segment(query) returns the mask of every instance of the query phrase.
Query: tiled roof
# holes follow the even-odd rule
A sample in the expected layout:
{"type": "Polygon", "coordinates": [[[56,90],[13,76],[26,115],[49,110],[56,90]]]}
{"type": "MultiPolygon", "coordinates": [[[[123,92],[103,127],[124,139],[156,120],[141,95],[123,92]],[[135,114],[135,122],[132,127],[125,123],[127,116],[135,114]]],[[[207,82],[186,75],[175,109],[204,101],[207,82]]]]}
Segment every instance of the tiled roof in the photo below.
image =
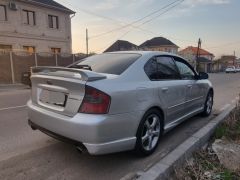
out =
{"type": "Polygon", "coordinates": [[[132,50],[134,47],[134,49],[138,49],[138,46],[128,41],[122,40],[117,40],[116,42],[112,44],[109,48],[108,48],[103,52],[111,52],[115,51],[128,50],[132,50]]]}
{"type": "Polygon", "coordinates": [[[178,46],[169,40],[163,37],[154,37],[156,38],[152,38],[151,40],[148,40],[141,44],[140,47],[147,47],[162,46],[174,46],[178,47],[178,46]]]}
{"type": "Polygon", "coordinates": [[[34,3],[34,4],[43,5],[57,9],[62,10],[68,12],[72,14],[76,13],[75,12],[68,8],[53,0],[25,0],[25,2],[34,3]]]}
{"type": "MultiPolygon", "coordinates": [[[[199,48],[196,47],[190,46],[184,49],[179,52],[180,54],[186,52],[190,51],[194,53],[195,54],[197,54],[197,49],[199,48]]],[[[215,56],[213,54],[205,50],[200,48],[199,51],[199,55],[206,55],[215,56]]]]}

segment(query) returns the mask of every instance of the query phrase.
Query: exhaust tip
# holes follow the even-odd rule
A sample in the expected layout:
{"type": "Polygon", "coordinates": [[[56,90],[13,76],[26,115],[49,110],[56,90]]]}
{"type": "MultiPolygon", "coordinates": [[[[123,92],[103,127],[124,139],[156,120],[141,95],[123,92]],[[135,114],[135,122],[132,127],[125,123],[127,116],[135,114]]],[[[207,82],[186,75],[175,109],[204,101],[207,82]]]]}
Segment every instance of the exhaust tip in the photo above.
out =
{"type": "Polygon", "coordinates": [[[87,151],[85,147],[83,146],[76,146],[77,151],[82,154],[83,153],[87,151]]]}
{"type": "Polygon", "coordinates": [[[29,118],[28,120],[28,124],[31,128],[33,130],[37,130],[37,129],[30,120],[29,118]]]}
{"type": "Polygon", "coordinates": [[[33,126],[30,126],[32,130],[36,130],[38,129],[33,126]]]}

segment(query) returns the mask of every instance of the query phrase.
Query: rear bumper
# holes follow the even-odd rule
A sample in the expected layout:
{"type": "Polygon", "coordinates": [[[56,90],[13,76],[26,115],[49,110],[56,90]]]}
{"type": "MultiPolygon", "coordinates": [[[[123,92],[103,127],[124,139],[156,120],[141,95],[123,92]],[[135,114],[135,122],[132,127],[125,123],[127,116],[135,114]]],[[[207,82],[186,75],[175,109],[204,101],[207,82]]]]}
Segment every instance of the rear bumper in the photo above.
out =
{"type": "Polygon", "coordinates": [[[84,145],[88,152],[95,155],[111,153],[129,150],[133,149],[135,146],[136,140],[135,136],[139,121],[135,113],[131,114],[131,113],[115,115],[99,115],[81,114],[77,114],[73,117],[64,116],[48,110],[42,108],[35,105],[30,101],[27,104],[28,107],[29,125],[55,138],[82,147],[80,146],[84,145]]]}
{"type": "Polygon", "coordinates": [[[68,138],[63,136],[50,131],[34,123],[30,120],[28,120],[28,123],[31,128],[35,130],[39,130],[44,133],[54,138],[67,143],[72,144],[76,146],[85,148],[84,146],[81,142],[74,140],[68,138]]]}

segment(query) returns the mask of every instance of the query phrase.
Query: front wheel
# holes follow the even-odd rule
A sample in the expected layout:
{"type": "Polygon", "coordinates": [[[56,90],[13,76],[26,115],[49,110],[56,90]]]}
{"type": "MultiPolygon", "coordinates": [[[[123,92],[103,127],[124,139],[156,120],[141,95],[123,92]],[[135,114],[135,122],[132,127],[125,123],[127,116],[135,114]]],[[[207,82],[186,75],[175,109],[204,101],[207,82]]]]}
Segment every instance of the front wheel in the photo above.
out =
{"type": "Polygon", "coordinates": [[[151,109],[153,110],[149,110],[144,116],[139,126],[137,133],[137,139],[135,149],[135,151],[138,155],[145,156],[152,154],[154,152],[158,145],[160,137],[162,133],[162,116],[160,112],[159,114],[159,111],[155,109],[151,109]]]}
{"type": "Polygon", "coordinates": [[[210,91],[207,96],[204,107],[204,111],[202,112],[202,116],[205,116],[206,117],[210,115],[212,111],[213,103],[213,92],[210,91]]]}

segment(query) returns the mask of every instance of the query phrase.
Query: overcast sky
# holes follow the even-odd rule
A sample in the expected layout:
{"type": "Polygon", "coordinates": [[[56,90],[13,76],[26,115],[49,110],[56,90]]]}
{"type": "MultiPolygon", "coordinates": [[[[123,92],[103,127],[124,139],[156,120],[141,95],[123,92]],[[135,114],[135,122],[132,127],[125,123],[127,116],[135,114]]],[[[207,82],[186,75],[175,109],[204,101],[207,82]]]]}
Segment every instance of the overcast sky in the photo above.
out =
{"type": "Polygon", "coordinates": [[[196,47],[199,36],[202,40],[202,47],[218,56],[225,54],[232,54],[235,50],[237,56],[240,56],[240,0],[186,0],[175,7],[164,13],[167,9],[160,10],[166,6],[170,7],[179,3],[177,2],[169,6],[167,6],[177,0],[90,0],[55,0],[68,7],[76,12],[76,16],[72,18],[72,28],[73,52],[85,52],[85,29],[88,28],[89,32],[89,47],[90,51],[99,52],[103,51],[114,42],[119,39],[127,40],[138,45],[148,39],[158,36],[162,36],[167,38],[176,44],[182,49],[191,45],[196,47]],[[127,25],[148,15],[153,12],[158,12],[132,25],[127,25]],[[110,33],[103,33],[115,30],[110,33]]]}

